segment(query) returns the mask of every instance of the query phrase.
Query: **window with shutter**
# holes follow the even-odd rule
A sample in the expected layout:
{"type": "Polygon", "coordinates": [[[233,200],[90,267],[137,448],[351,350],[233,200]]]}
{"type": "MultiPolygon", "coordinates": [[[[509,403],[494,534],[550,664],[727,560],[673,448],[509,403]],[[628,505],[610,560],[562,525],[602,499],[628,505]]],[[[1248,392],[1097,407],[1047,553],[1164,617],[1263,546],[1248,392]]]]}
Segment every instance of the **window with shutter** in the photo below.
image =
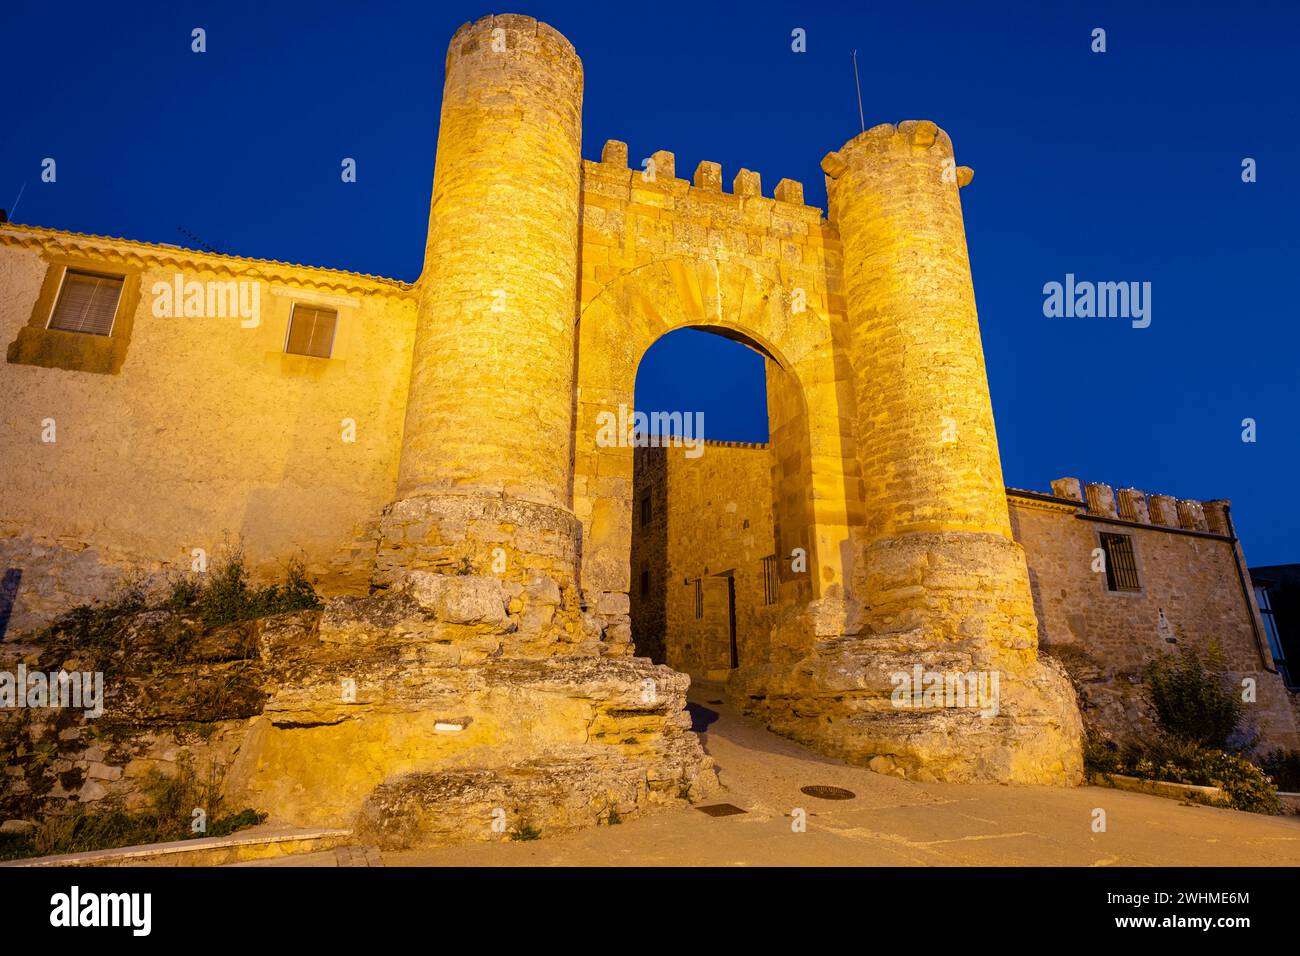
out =
{"type": "Polygon", "coordinates": [[[323,358],[331,357],[337,317],[336,311],[298,304],[294,304],[291,314],[285,348],[287,353],[323,358]]]}
{"type": "Polygon", "coordinates": [[[58,297],[48,323],[49,329],[105,336],[111,335],[125,277],[67,269],[64,274],[58,297]]]}
{"type": "Polygon", "coordinates": [[[136,312],[140,304],[141,269],[106,257],[57,255],[47,252],[48,264],[38,295],[32,304],[29,318],[6,348],[6,363],[98,374],[118,374],[127,358],[136,312]]]}

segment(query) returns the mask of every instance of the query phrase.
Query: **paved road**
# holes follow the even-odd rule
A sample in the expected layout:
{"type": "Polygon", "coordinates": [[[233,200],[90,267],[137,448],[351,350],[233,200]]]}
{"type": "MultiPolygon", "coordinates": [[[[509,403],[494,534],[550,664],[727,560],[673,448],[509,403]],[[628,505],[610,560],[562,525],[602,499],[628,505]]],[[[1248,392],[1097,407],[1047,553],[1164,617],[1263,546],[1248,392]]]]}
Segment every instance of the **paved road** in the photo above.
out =
{"type": "MultiPolygon", "coordinates": [[[[692,808],[660,812],[613,827],[599,827],[576,834],[522,843],[489,843],[447,848],[383,853],[385,865],[478,866],[546,865],[732,866],[783,865],[1048,865],[1081,866],[1206,865],[1247,866],[1300,865],[1300,817],[1273,818],[1096,787],[1068,789],[1022,786],[921,784],[880,775],[820,756],[776,736],[718,703],[716,689],[692,689],[693,707],[704,744],[717,763],[725,791],[708,803],[732,803],[747,812],[716,818],[692,808]],[[852,800],[826,801],[801,794],[800,787],[817,784],[841,787],[857,794],[852,800]],[[806,832],[792,830],[794,809],[806,810],[806,832]],[[1106,832],[1093,832],[1094,809],[1106,812],[1106,832]]],[[[333,852],[276,861],[281,865],[349,865],[333,852]]]]}

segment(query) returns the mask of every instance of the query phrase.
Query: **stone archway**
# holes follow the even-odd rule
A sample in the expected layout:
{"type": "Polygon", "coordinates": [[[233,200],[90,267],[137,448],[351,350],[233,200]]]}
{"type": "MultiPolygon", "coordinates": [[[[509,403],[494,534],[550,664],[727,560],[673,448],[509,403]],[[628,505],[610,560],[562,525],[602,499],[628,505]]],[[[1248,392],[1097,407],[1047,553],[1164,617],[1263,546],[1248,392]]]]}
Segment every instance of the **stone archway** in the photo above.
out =
{"type": "Polygon", "coordinates": [[[776,396],[772,437],[785,445],[777,459],[784,461],[781,550],[803,545],[809,555],[805,587],[782,588],[783,599],[815,599],[851,581],[849,535],[852,501],[848,483],[856,480],[856,461],[850,438],[854,406],[846,356],[840,353],[830,316],[792,306],[791,295],[773,279],[734,262],[684,257],[662,259],[624,272],[610,282],[581,310],[577,338],[573,504],[582,528],[580,583],[588,599],[614,628],[626,628],[633,515],[633,448],[628,444],[604,448],[598,438],[603,412],[616,416],[633,408],[636,373],[643,354],[661,337],[679,328],[698,328],[736,339],[761,352],[767,359],[769,396],[776,396]]]}

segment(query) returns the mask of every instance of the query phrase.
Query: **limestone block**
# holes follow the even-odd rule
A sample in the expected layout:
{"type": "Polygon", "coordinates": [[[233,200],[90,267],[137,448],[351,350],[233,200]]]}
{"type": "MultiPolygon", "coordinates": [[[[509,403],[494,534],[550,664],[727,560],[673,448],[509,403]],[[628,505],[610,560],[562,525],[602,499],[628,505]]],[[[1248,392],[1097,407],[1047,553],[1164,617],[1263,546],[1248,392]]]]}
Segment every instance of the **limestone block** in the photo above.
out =
{"type": "Polygon", "coordinates": [[[664,150],[653,152],[649,158],[653,166],[655,181],[668,180],[675,178],[675,152],[664,150]]]}
{"type": "Polygon", "coordinates": [[[473,575],[446,575],[423,571],[409,571],[405,579],[410,595],[418,605],[441,621],[454,624],[476,624],[499,625],[504,623],[506,616],[505,606],[506,602],[500,579],[473,575]]]}
{"type": "Polygon", "coordinates": [[[1179,527],[1179,519],[1175,499],[1167,495],[1154,494],[1149,497],[1149,509],[1152,523],[1170,527],[1179,527]]]}
{"type": "Polygon", "coordinates": [[[1176,508],[1179,524],[1184,529],[1200,531],[1207,531],[1208,527],[1202,504],[1200,501],[1185,499],[1177,501],[1176,508]]]}
{"type": "Polygon", "coordinates": [[[1052,495],[1062,498],[1082,502],[1084,499],[1079,479],[1071,477],[1064,477],[1051,481],[1052,495]]]}
{"type": "Polygon", "coordinates": [[[695,171],[693,183],[696,188],[714,192],[721,192],[722,184],[721,165],[715,162],[707,161],[701,161],[695,171]]]}
{"type": "Polygon", "coordinates": [[[628,147],[625,142],[614,140],[607,140],[602,150],[601,163],[613,165],[623,169],[628,167],[628,147]]]}
{"type": "Polygon", "coordinates": [[[596,608],[597,613],[608,616],[628,615],[630,608],[630,602],[628,594],[624,592],[607,591],[601,593],[597,601],[596,608]]]}
{"type": "Polygon", "coordinates": [[[108,796],[109,792],[108,788],[100,781],[96,780],[90,780],[85,783],[78,793],[78,798],[81,803],[89,803],[99,801],[108,796]]]}
{"type": "Polygon", "coordinates": [[[113,766],[98,762],[91,762],[87,768],[87,777],[91,780],[114,781],[122,777],[123,771],[121,767],[113,766]]]}
{"type": "Polygon", "coordinates": [[[784,177],[778,183],[774,192],[774,196],[777,200],[798,205],[804,205],[804,192],[802,183],[784,177]]]}
{"type": "Polygon", "coordinates": [[[1144,492],[1132,488],[1120,490],[1118,494],[1119,498],[1119,515],[1124,519],[1141,523],[1149,524],[1151,520],[1146,496],[1144,492]]]}
{"type": "Polygon", "coordinates": [[[530,604],[541,604],[554,606],[562,604],[563,597],[560,586],[554,579],[543,575],[539,575],[530,582],[525,590],[530,604]]]}
{"type": "Polygon", "coordinates": [[[742,168],[737,174],[733,182],[733,193],[738,196],[751,197],[760,197],[762,192],[761,183],[761,177],[759,173],[742,168]]]}
{"type": "Polygon", "coordinates": [[[1089,511],[1097,515],[1114,518],[1118,516],[1114,492],[1111,486],[1103,483],[1089,483],[1084,486],[1089,511]]]}

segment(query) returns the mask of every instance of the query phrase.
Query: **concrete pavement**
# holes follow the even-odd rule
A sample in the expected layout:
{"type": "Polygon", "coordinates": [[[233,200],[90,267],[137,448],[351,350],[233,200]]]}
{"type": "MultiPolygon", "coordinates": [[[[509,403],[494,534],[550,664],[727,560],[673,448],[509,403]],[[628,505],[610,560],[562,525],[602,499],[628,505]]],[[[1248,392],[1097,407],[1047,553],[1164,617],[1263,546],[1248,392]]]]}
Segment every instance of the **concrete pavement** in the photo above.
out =
{"type": "Polygon", "coordinates": [[[1094,786],[1069,789],[1023,786],[924,784],[883,776],[827,758],[774,735],[720,703],[717,688],[692,689],[693,710],[705,747],[717,763],[725,792],[707,803],[732,803],[747,812],[715,818],[693,808],[658,813],[621,824],[548,839],[383,853],[385,865],[526,866],[817,866],[1038,865],[1085,866],[1300,866],[1300,818],[1260,816],[1094,786]],[[854,799],[831,802],[802,794],[800,787],[821,784],[853,790],[854,799]],[[806,811],[806,832],[795,832],[791,827],[798,809],[806,811]],[[1094,810],[1105,811],[1106,832],[1093,832],[1094,810]]]}

